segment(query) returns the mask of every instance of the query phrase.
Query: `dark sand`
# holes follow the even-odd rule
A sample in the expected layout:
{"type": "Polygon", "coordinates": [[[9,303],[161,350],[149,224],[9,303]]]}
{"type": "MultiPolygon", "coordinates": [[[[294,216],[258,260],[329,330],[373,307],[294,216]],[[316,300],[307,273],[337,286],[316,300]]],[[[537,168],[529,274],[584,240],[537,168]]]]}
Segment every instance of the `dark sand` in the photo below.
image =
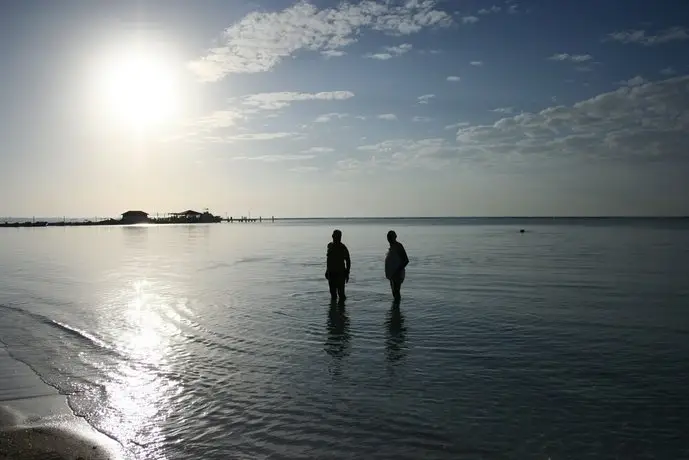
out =
{"type": "Polygon", "coordinates": [[[65,397],[58,394],[55,389],[43,383],[33,371],[24,364],[13,359],[1,345],[0,348],[0,460],[110,460],[126,458],[119,444],[91,427],[88,423],[74,415],[69,408],[65,397]]]}

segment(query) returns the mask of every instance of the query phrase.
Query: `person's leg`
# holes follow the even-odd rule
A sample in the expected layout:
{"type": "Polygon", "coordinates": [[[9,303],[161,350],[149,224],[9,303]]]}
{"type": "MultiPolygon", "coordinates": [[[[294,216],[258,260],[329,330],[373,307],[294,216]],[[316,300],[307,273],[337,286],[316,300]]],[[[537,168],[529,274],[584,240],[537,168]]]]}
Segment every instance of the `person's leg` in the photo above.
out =
{"type": "Polygon", "coordinates": [[[336,278],[335,280],[331,273],[329,280],[328,278],[328,280],[330,293],[331,295],[331,299],[334,300],[337,298],[337,285],[336,278]]]}
{"type": "Polygon", "coordinates": [[[346,298],[345,291],[345,279],[346,278],[342,277],[338,281],[338,292],[339,300],[343,302],[346,298]]]}
{"type": "Polygon", "coordinates": [[[396,279],[391,282],[392,287],[393,297],[398,302],[401,298],[401,292],[400,294],[401,288],[402,280],[396,279]]]}

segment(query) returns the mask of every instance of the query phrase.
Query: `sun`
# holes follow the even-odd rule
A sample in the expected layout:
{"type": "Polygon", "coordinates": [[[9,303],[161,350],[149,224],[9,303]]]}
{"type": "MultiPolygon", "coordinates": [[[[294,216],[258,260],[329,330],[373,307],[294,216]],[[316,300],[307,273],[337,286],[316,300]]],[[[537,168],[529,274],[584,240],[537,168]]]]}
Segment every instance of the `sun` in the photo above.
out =
{"type": "Polygon", "coordinates": [[[109,54],[102,63],[98,78],[99,105],[103,111],[117,121],[138,129],[151,128],[171,121],[177,113],[180,101],[180,91],[174,66],[162,55],[153,51],[136,48],[109,54]]]}

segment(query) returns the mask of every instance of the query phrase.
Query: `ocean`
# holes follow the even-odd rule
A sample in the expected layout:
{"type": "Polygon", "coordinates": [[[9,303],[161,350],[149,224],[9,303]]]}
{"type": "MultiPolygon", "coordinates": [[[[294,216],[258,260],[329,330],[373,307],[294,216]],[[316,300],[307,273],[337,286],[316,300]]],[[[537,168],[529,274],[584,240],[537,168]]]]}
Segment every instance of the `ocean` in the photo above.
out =
{"type": "Polygon", "coordinates": [[[40,423],[45,398],[65,398],[70,414],[117,443],[124,458],[141,459],[671,459],[689,458],[686,424],[689,413],[689,220],[673,219],[328,219],[324,220],[281,220],[274,223],[0,229],[0,366],[0,407],[31,407],[31,423],[40,423]],[[324,275],[326,246],[334,228],[340,228],[353,260],[344,309],[332,308],[324,275]],[[410,258],[399,309],[394,308],[383,265],[387,230],[395,229],[410,258]]]}

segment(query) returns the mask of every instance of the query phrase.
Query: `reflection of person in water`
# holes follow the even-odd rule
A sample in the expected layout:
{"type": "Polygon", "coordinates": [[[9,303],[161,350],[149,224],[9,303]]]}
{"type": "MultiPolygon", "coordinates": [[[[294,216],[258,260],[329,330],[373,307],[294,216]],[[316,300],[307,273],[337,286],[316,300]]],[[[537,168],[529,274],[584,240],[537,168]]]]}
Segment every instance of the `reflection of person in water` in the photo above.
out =
{"type": "Polygon", "coordinates": [[[330,306],[327,323],[327,336],[325,346],[325,351],[334,358],[336,359],[335,366],[336,364],[335,373],[339,375],[339,365],[341,360],[349,354],[350,344],[349,321],[344,308],[341,304],[339,307],[334,300],[330,306]]]}
{"type": "Polygon", "coordinates": [[[403,358],[406,354],[406,328],[404,325],[404,317],[397,302],[394,302],[388,314],[386,321],[386,359],[390,362],[396,362],[403,358]]]}
{"type": "Polygon", "coordinates": [[[349,282],[349,277],[351,265],[350,256],[348,249],[341,241],[342,233],[340,230],[334,230],[332,237],[333,241],[327,245],[326,266],[327,264],[325,276],[329,283],[329,287],[332,301],[339,297],[340,303],[346,299],[345,292],[345,283],[349,282]]]}

